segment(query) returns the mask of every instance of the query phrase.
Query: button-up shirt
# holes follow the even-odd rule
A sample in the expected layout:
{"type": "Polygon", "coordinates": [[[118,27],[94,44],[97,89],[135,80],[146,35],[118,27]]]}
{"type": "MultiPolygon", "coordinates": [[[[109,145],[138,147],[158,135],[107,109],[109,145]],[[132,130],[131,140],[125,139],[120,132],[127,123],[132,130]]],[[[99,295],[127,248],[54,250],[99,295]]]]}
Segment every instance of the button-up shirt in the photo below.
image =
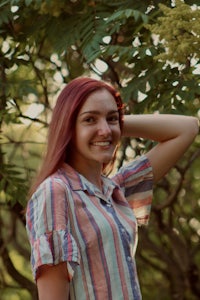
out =
{"type": "Polygon", "coordinates": [[[54,265],[62,262],[66,262],[70,279],[70,300],[140,300],[141,296],[138,280],[135,261],[135,252],[137,244],[137,231],[138,225],[148,224],[152,197],[152,169],[147,158],[143,156],[122,167],[111,179],[102,175],[102,191],[67,164],[45,180],[38,188],[28,203],[26,218],[27,222],[27,230],[31,246],[31,263],[35,280],[39,276],[40,266],[45,264],[54,265]]]}

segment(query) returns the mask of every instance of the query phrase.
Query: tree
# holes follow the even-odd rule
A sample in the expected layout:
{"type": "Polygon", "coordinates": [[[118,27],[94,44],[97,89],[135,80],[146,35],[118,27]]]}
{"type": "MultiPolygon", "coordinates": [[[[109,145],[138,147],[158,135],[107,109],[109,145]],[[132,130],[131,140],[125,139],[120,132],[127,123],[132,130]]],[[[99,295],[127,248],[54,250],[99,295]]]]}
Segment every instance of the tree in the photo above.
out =
{"type": "MultiPolygon", "coordinates": [[[[30,251],[25,231],[25,220],[22,212],[25,206],[27,190],[31,179],[39,165],[45,146],[46,130],[58,91],[71,79],[83,75],[95,76],[111,82],[119,89],[126,104],[127,113],[172,113],[198,115],[200,96],[199,76],[197,75],[199,58],[198,43],[199,24],[197,22],[200,10],[190,10],[195,1],[177,2],[175,7],[169,1],[136,1],[126,0],[121,2],[117,0],[107,1],[59,1],[5,0],[0,2],[0,28],[1,32],[0,65],[1,74],[0,87],[0,118],[1,134],[0,157],[0,203],[1,207],[0,220],[0,237],[1,261],[0,286],[3,300],[8,298],[13,294],[19,295],[19,299],[36,299],[36,289],[31,277],[30,267],[27,272],[23,266],[28,264],[30,251]],[[179,31],[175,38],[179,40],[181,52],[174,52],[173,31],[176,26],[179,31]],[[188,47],[181,46],[181,41],[188,36],[193,46],[188,56],[188,47]],[[167,35],[168,31],[172,32],[170,41],[167,35]],[[180,39],[181,29],[186,34],[180,39]],[[189,25],[191,21],[194,26],[190,29],[189,25]],[[166,45],[170,51],[166,53],[166,45]],[[163,43],[164,39],[168,44],[163,43]]],[[[155,188],[155,199],[149,228],[140,230],[140,239],[137,257],[140,278],[144,299],[169,299],[198,299],[200,294],[199,273],[199,202],[199,138],[177,165],[155,188]],[[153,275],[149,277],[150,270],[153,275]]],[[[118,167],[131,156],[140,154],[152,147],[152,143],[146,142],[139,139],[124,139],[118,158],[118,167]]]]}

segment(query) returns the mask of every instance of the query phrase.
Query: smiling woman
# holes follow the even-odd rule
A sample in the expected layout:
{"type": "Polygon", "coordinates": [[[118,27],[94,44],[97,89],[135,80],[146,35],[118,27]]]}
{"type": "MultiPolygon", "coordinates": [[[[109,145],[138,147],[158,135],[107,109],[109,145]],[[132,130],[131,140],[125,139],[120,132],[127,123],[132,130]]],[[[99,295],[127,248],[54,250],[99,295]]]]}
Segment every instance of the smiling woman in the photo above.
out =
{"type": "Polygon", "coordinates": [[[67,161],[70,165],[94,184],[101,190],[101,178],[99,175],[102,171],[102,166],[109,163],[111,161],[121,134],[119,122],[119,114],[116,102],[113,96],[105,89],[101,89],[101,90],[93,92],[87,99],[81,108],[76,119],[75,127],[71,143],[71,147],[73,147],[73,151],[69,152],[72,154],[67,159],[67,161]]]}
{"type": "Polygon", "coordinates": [[[60,94],[53,112],[49,133],[46,156],[40,171],[30,191],[30,198],[26,211],[27,231],[31,246],[31,261],[34,277],[37,283],[40,300],[65,299],[94,300],[98,299],[111,300],[141,300],[141,295],[136,269],[135,254],[137,243],[137,227],[148,223],[152,198],[153,183],[161,179],[183,154],[191,144],[198,132],[198,121],[192,117],[169,115],[135,115],[123,116],[123,105],[119,93],[111,86],[104,82],[89,78],[77,78],[69,83],[60,94]],[[104,176],[104,169],[114,158],[121,135],[135,137],[140,137],[158,142],[156,146],[144,155],[133,160],[123,167],[111,178],[104,176]]]}

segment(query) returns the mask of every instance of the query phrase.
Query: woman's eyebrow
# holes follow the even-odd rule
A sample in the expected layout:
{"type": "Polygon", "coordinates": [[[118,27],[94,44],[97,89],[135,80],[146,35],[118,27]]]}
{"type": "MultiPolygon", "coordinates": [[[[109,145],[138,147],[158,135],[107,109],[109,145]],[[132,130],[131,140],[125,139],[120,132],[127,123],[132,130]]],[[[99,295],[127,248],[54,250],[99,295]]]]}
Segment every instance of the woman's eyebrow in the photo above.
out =
{"type": "MultiPolygon", "coordinates": [[[[80,116],[86,114],[96,114],[97,115],[101,113],[100,111],[95,110],[91,110],[89,111],[85,111],[80,114],[80,116]]],[[[111,114],[118,113],[118,110],[112,110],[107,113],[109,116],[111,114]]]]}

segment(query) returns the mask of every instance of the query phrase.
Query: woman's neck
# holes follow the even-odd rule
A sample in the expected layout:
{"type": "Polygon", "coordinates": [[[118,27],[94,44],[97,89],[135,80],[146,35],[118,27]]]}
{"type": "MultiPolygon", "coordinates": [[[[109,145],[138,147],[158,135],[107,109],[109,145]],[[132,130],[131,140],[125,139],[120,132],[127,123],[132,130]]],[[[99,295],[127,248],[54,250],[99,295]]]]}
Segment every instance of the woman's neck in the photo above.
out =
{"type": "Polygon", "coordinates": [[[88,165],[79,164],[68,162],[68,164],[72,166],[75,170],[83,176],[89,181],[93,184],[99,189],[102,190],[102,181],[101,177],[102,173],[102,167],[100,164],[94,165],[86,164],[88,165]]]}

